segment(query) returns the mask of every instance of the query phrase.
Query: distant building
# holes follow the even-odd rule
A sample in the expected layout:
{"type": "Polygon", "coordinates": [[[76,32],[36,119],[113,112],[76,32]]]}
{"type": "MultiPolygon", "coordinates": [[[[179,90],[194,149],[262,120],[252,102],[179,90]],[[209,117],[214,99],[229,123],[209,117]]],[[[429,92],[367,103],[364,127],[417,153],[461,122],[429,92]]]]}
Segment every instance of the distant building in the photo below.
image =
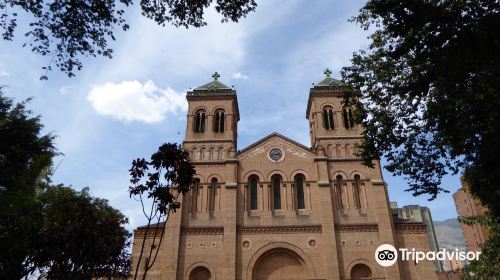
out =
{"type": "Polygon", "coordinates": [[[462,269],[464,266],[464,262],[456,259],[451,259],[453,260],[446,260],[442,261],[443,269],[445,271],[456,271],[462,269]]]}
{"type": "MultiPolygon", "coordinates": [[[[424,207],[417,205],[409,205],[399,208],[396,201],[390,203],[393,213],[393,217],[395,221],[402,222],[415,222],[424,223],[426,226],[426,230],[429,243],[431,250],[436,252],[440,249],[438,244],[430,211],[428,207],[424,207]]],[[[436,270],[440,272],[444,270],[440,261],[436,260],[434,263],[436,270]]]]}
{"type": "MultiPolygon", "coordinates": [[[[481,203],[470,195],[463,177],[462,176],[461,181],[462,188],[457,191],[453,196],[455,204],[459,217],[464,217],[481,215],[485,213],[487,209],[481,205],[481,203]]],[[[461,224],[465,240],[465,243],[469,251],[481,251],[481,245],[485,243],[489,236],[487,228],[485,226],[477,224],[471,225],[461,224]]]]}

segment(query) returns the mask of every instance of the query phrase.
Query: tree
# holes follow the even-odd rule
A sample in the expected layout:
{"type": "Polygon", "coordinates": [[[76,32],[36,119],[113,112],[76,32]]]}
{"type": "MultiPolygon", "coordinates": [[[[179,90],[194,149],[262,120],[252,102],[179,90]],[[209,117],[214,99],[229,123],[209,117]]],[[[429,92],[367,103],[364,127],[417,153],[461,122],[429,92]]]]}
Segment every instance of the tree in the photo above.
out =
{"type": "MultiPolygon", "coordinates": [[[[7,40],[13,39],[19,13],[32,19],[25,34],[27,41],[23,46],[29,46],[34,53],[50,56],[52,62],[46,67],[42,68],[46,70],[40,79],[47,79],[47,71],[52,70],[52,64],[65,73],[70,77],[74,76],[74,72],[83,68],[79,56],[101,56],[112,58],[113,51],[109,46],[110,39],[115,40],[114,29],[119,28],[125,31],[129,29],[125,16],[125,8],[132,5],[132,0],[44,0],[24,1],[0,0],[0,27],[3,31],[3,38],[7,40]]],[[[214,4],[212,0],[165,0],[161,1],[147,0],[140,0],[140,4],[143,15],[163,26],[169,22],[177,27],[200,27],[206,25],[204,18],[205,9],[212,5],[218,13],[222,15],[222,22],[231,21],[235,22],[257,8],[255,0],[216,0],[214,4]]]]}
{"type": "Polygon", "coordinates": [[[58,154],[53,143],[55,136],[48,134],[42,135],[43,126],[40,121],[40,116],[31,116],[32,112],[26,108],[26,104],[30,101],[30,99],[14,105],[12,100],[4,96],[0,86],[0,184],[7,188],[9,193],[26,191],[33,192],[37,181],[48,179],[46,171],[52,164],[52,158],[58,154]]]}
{"type": "Polygon", "coordinates": [[[90,196],[88,187],[78,191],[60,185],[58,186],[49,186],[43,193],[40,198],[43,211],[43,229],[41,233],[41,249],[36,256],[37,267],[47,279],[90,279],[94,277],[128,277],[130,265],[130,256],[126,249],[131,245],[129,239],[131,235],[123,226],[129,222],[123,214],[110,206],[106,200],[90,196]]]}
{"type": "Polygon", "coordinates": [[[134,159],[130,171],[131,178],[130,181],[132,185],[129,188],[130,196],[136,198],[140,201],[143,212],[147,220],[147,224],[141,246],[139,257],[135,265],[133,275],[136,280],[139,275],[139,267],[144,267],[142,279],[146,279],[147,271],[151,269],[155,262],[163,240],[166,222],[171,214],[180,208],[179,195],[183,195],[189,191],[189,187],[192,183],[195,171],[192,165],[188,160],[187,153],[182,147],[171,143],[167,143],[160,146],[157,152],[153,153],[149,162],[142,158],[134,159]],[[150,230],[154,230],[152,239],[148,248],[146,248],[146,239],[150,230]],[[147,255],[145,263],[141,263],[142,258],[147,255]],[[147,206],[148,201],[152,204],[147,206]],[[155,222],[154,226],[151,222],[155,222]]]}
{"type": "Polygon", "coordinates": [[[489,212],[482,216],[474,216],[461,218],[460,222],[467,224],[481,224],[487,227],[490,234],[489,240],[481,246],[481,254],[478,261],[473,261],[464,268],[461,274],[461,279],[465,280],[486,279],[497,279],[500,275],[500,256],[499,252],[500,244],[500,224],[489,212]]]}
{"type": "Polygon", "coordinates": [[[379,27],[370,37],[372,41],[368,50],[355,54],[351,66],[343,68],[343,78],[354,87],[362,90],[362,98],[354,101],[358,108],[356,119],[366,127],[361,154],[366,164],[370,165],[371,160],[384,155],[388,161],[387,169],[397,175],[405,175],[409,180],[410,190],[414,195],[430,194],[432,200],[439,192],[446,191],[440,186],[442,175],[464,171],[472,192],[498,217],[500,213],[500,163],[498,156],[500,152],[500,74],[500,34],[496,29],[500,24],[500,3],[496,1],[451,1],[369,1],[354,20],[366,28],[375,25],[379,27]]]}
{"type": "Polygon", "coordinates": [[[18,279],[32,272],[36,269],[33,264],[33,256],[37,242],[37,235],[41,227],[41,213],[35,199],[36,193],[40,182],[48,182],[47,170],[52,166],[52,159],[57,153],[53,141],[55,136],[48,134],[42,135],[41,131],[43,127],[40,121],[40,116],[32,116],[31,111],[26,109],[26,105],[29,100],[15,104],[8,98],[3,95],[0,87],[0,185],[7,190],[0,192],[0,279],[18,279]]]}
{"type": "MultiPolygon", "coordinates": [[[[500,34],[497,29],[500,24],[500,2],[485,0],[456,1],[452,0],[439,1],[435,0],[418,1],[370,0],[353,20],[366,29],[374,29],[368,49],[354,54],[350,66],[344,67],[342,73],[343,79],[353,87],[362,90],[361,98],[346,97],[346,101],[353,102],[357,108],[355,119],[365,127],[360,153],[366,165],[372,166],[371,160],[384,156],[388,162],[386,169],[396,175],[403,175],[409,180],[409,189],[414,195],[429,194],[432,200],[441,192],[449,192],[440,186],[443,175],[464,172],[471,194],[477,197],[491,212],[491,220],[498,225],[500,221],[500,118],[500,34]]],[[[498,260],[498,232],[482,248],[496,248],[484,251],[481,260],[498,260]]],[[[496,274],[500,274],[496,263],[496,274]]],[[[499,226],[490,228],[498,231],[499,226]]]]}
{"type": "Polygon", "coordinates": [[[7,190],[0,191],[0,279],[21,279],[37,272],[48,279],[88,279],[101,276],[127,276],[129,267],[129,256],[127,252],[130,234],[122,226],[128,221],[119,211],[109,206],[106,200],[91,197],[87,189],[78,192],[64,186],[50,186],[50,174],[53,158],[57,153],[53,142],[54,136],[41,134],[42,126],[39,116],[31,117],[31,111],[26,109],[26,101],[16,104],[0,93],[0,185],[7,190]]]}

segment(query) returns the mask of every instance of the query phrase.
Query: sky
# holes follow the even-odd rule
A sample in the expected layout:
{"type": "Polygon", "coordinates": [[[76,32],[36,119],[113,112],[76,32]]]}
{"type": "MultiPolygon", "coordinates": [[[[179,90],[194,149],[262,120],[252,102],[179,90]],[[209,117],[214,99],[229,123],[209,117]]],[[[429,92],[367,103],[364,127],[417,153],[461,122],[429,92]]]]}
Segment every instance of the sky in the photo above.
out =
{"type": "MultiPolygon", "coordinates": [[[[238,125],[238,150],[245,147],[273,132],[278,132],[310,147],[308,123],[305,117],[306,104],[310,85],[323,79],[323,70],[327,67],[332,69],[334,78],[340,78],[340,69],[349,64],[353,53],[368,46],[368,33],[354,23],[347,21],[362,8],[363,1],[300,1],[288,0],[284,1],[259,1],[256,10],[238,23],[220,23],[221,17],[211,8],[206,15],[208,26],[197,29],[161,27],[141,15],[137,5],[126,13],[131,29],[125,32],[116,29],[117,40],[110,45],[114,50],[114,58],[83,58],[84,67],[72,79],[57,71],[50,72],[48,81],[39,81],[43,67],[48,65],[50,58],[34,54],[22,45],[26,40],[23,36],[22,19],[14,41],[0,41],[0,84],[5,85],[4,94],[18,102],[34,96],[28,108],[41,115],[45,133],[57,134],[56,145],[61,155],[55,161],[56,166],[53,181],[79,189],[88,186],[94,196],[108,199],[111,205],[129,217],[129,230],[141,225],[145,222],[139,204],[128,196],[129,176],[128,171],[134,158],[148,158],[163,142],[182,142],[185,132],[187,103],[185,95],[188,90],[211,81],[211,74],[217,70],[221,74],[220,81],[235,88],[237,92],[241,119],[238,125]]],[[[452,195],[460,186],[458,175],[444,178],[443,187],[451,193],[442,193],[434,201],[428,201],[429,196],[414,197],[404,190],[407,186],[404,178],[392,176],[389,172],[384,171],[391,201],[397,201],[399,205],[418,204],[430,207],[434,221],[457,217],[452,195]]]]}

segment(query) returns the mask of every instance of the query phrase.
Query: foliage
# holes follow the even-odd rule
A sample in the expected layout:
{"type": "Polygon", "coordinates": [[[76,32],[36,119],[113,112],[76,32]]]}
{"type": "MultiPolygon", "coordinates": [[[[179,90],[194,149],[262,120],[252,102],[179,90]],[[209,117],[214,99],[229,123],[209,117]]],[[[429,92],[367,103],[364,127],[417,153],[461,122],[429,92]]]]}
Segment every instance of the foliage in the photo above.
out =
{"type": "Polygon", "coordinates": [[[40,116],[31,116],[32,112],[26,109],[26,105],[30,100],[15,104],[8,98],[3,95],[0,87],[0,185],[4,186],[11,192],[33,192],[35,183],[41,179],[47,179],[44,173],[52,163],[52,159],[57,153],[53,142],[55,137],[51,134],[41,135],[41,131],[44,127],[40,122],[40,116]]]}
{"type": "Polygon", "coordinates": [[[500,24],[500,3],[496,1],[480,0],[458,1],[453,0],[439,1],[433,0],[417,1],[369,0],[353,20],[366,29],[373,28],[369,49],[354,54],[351,65],[342,69],[343,80],[362,91],[362,97],[354,101],[357,108],[355,119],[366,128],[360,154],[368,166],[372,160],[384,156],[388,161],[387,169],[397,175],[404,175],[409,181],[409,190],[415,195],[430,194],[430,200],[445,190],[440,186],[442,177],[446,174],[454,174],[463,171],[473,193],[498,217],[500,213],[500,159],[500,120],[500,34],[497,29],[500,24]]]}
{"type": "Polygon", "coordinates": [[[486,213],[485,215],[462,218],[460,222],[467,224],[481,224],[487,227],[489,234],[489,238],[481,247],[481,254],[479,260],[473,261],[465,267],[460,276],[462,280],[496,279],[494,278],[500,276],[500,256],[499,252],[500,244],[500,222],[498,218],[493,217],[490,213],[486,213]]]}
{"type": "MultiPolygon", "coordinates": [[[[112,58],[113,51],[109,45],[110,39],[115,40],[115,29],[120,28],[125,31],[130,28],[125,19],[125,8],[132,5],[132,0],[42,0],[26,1],[0,0],[0,27],[3,31],[3,39],[12,40],[18,24],[18,13],[30,17],[32,21],[25,27],[29,30],[25,33],[27,41],[23,46],[29,46],[34,53],[51,56],[52,62],[45,68],[46,72],[40,79],[47,79],[47,71],[52,70],[52,63],[70,77],[74,76],[74,72],[83,68],[79,56],[101,56],[112,58]]],[[[206,25],[204,18],[205,9],[213,5],[216,11],[223,16],[222,21],[226,22],[230,20],[235,22],[257,8],[255,0],[164,0],[160,1],[150,0],[141,0],[140,5],[143,15],[163,26],[168,22],[177,27],[200,27],[206,25]]]]}
{"type": "Polygon", "coordinates": [[[106,200],[92,197],[89,193],[89,189],[85,188],[78,192],[70,188],[61,186],[54,186],[46,189],[40,198],[43,211],[43,227],[40,238],[42,251],[37,254],[38,267],[48,279],[90,279],[94,277],[104,277],[108,276],[121,277],[128,277],[130,256],[126,249],[131,245],[129,239],[131,235],[123,226],[129,222],[118,210],[111,207],[106,200]]]}
{"type": "MultiPolygon", "coordinates": [[[[180,194],[184,194],[189,191],[189,187],[192,183],[195,171],[192,165],[188,160],[188,155],[181,147],[174,143],[167,143],[160,146],[158,151],[152,154],[150,162],[141,157],[133,161],[131,169],[129,170],[131,175],[129,191],[131,197],[138,198],[141,204],[144,215],[148,220],[138,259],[135,268],[134,279],[137,279],[139,270],[144,253],[146,241],[146,237],[151,226],[152,220],[156,223],[154,234],[149,250],[146,263],[142,265],[144,268],[142,279],[146,279],[147,272],[155,263],[163,238],[163,232],[158,235],[160,223],[165,225],[172,211],[176,211],[181,205],[177,200],[180,194]],[[149,199],[151,206],[146,207],[145,204],[149,199]]],[[[160,230],[164,230],[165,226],[160,230]]]]}
{"type": "Polygon", "coordinates": [[[47,171],[51,165],[53,157],[57,154],[54,144],[54,136],[47,134],[42,136],[41,131],[43,126],[40,122],[40,116],[32,116],[31,111],[26,109],[26,104],[29,100],[15,104],[8,98],[3,95],[0,87],[0,186],[5,187],[7,191],[0,191],[0,279],[19,279],[36,269],[33,264],[33,255],[38,245],[38,234],[41,227],[41,213],[35,197],[39,182],[48,182],[47,171]]]}
{"type": "Polygon", "coordinates": [[[128,221],[119,211],[109,206],[106,200],[91,197],[87,189],[78,192],[64,186],[51,186],[49,177],[53,158],[57,153],[53,142],[54,136],[41,134],[42,126],[39,116],[33,117],[30,111],[25,108],[27,101],[15,104],[0,93],[0,185],[5,187],[7,191],[0,191],[0,279],[21,279],[36,272],[49,279],[87,279],[100,276],[127,276],[129,267],[129,255],[126,250],[130,243],[127,239],[131,236],[122,226],[128,221]]]}

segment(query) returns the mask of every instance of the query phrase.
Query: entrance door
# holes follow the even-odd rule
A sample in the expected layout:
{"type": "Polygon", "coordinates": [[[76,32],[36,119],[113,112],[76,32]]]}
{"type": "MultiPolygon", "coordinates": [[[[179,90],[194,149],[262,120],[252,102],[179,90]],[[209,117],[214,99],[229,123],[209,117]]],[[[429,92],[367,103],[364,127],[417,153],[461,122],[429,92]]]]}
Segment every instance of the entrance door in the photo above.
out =
{"type": "Polygon", "coordinates": [[[253,280],[301,280],[305,279],[304,268],[300,259],[297,255],[291,252],[286,252],[289,250],[277,250],[261,257],[261,260],[257,261],[256,264],[253,275],[253,280]]]}

